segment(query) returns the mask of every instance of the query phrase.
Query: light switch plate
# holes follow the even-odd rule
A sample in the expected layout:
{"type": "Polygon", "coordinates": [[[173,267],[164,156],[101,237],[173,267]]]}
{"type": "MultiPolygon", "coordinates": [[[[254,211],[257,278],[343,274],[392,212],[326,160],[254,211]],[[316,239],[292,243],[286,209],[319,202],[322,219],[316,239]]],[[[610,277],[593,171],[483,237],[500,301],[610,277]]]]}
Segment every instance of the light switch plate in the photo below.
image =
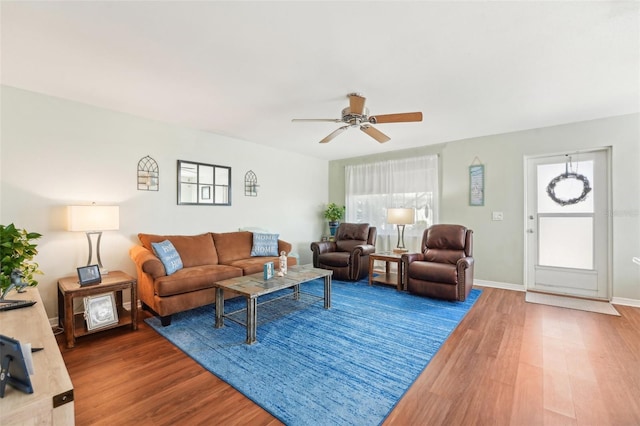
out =
{"type": "Polygon", "coordinates": [[[495,221],[502,221],[503,219],[503,212],[492,212],[492,220],[495,221]]]}

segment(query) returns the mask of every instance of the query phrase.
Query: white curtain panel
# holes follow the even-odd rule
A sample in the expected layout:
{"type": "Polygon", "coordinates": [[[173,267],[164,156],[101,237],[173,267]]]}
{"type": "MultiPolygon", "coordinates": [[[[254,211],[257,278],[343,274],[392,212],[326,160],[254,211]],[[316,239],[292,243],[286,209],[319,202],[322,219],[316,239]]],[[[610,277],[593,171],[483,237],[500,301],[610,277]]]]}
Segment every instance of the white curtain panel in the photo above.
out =
{"type": "Polygon", "coordinates": [[[439,201],[438,187],[438,155],[433,155],[413,158],[357,165],[345,166],[346,194],[346,221],[354,223],[367,223],[377,228],[378,234],[376,252],[390,251],[397,246],[398,232],[396,225],[386,223],[388,208],[414,208],[416,212],[415,223],[405,227],[404,240],[406,248],[411,252],[419,251],[423,231],[434,223],[438,223],[439,201]]]}

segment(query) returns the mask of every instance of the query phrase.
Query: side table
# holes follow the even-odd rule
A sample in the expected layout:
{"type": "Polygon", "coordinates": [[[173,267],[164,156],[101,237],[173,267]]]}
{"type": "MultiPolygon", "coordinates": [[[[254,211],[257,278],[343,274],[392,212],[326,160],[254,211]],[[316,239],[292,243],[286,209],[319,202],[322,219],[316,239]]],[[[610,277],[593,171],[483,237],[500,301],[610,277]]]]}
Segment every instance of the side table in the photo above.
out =
{"type": "Polygon", "coordinates": [[[79,285],[77,275],[58,279],[58,313],[59,325],[64,328],[64,332],[68,348],[74,348],[76,337],[127,325],[131,325],[132,330],[137,330],[137,280],[122,271],[111,271],[107,274],[102,276],[102,282],[98,284],[82,286],[79,285]],[[86,327],[84,312],[74,314],[74,299],[110,292],[114,292],[118,319],[118,323],[96,329],[90,330],[86,327]],[[131,308],[128,310],[123,307],[123,294],[125,290],[130,290],[131,308]]]}
{"type": "Polygon", "coordinates": [[[372,285],[373,282],[377,282],[396,286],[397,290],[403,290],[402,273],[402,269],[403,267],[401,257],[403,253],[384,252],[379,253],[374,253],[369,255],[369,285],[372,285]],[[374,270],[374,263],[376,260],[385,262],[385,270],[374,270]],[[397,263],[397,272],[391,272],[391,263],[397,263]],[[379,274],[378,276],[374,276],[375,272],[379,274]]]}

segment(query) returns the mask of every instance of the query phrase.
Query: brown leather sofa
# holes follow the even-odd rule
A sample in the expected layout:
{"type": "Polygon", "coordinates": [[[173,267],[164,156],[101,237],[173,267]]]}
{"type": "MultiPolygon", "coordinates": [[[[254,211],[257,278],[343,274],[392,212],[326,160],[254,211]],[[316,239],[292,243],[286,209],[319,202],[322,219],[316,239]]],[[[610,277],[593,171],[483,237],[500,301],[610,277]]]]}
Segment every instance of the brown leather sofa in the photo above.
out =
{"type": "Polygon", "coordinates": [[[421,247],[421,253],[408,253],[402,255],[403,269],[403,280],[409,292],[425,296],[451,300],[464,301],[472,289],[474,272],[473,245],[473,231],[461,225],[438,224],[432,226],[424,231],[421,247]]]}
{"type": "Polygon", "coordinates": [[[333,270],[333,279],[341,280],[357,281],[368,275],[369,263],[369,255],[375,252],[375,245],[377,234],[376,227],[370,227],[369,224],[341,223],[337,229],[334,241],[315,242],[311,243],[311,249],[313,253],[313,267],[333,270]]]}
{"type": "MultiPolygon", "coordinates": [[[[261,272],[265,263],[271,261],[278,265],[278,257],[252,257],[253,232],[230,232],[228,233],[208,233],[190,236],[168,235],[138,234],[142,246],[132,246],[129,253],[136,266],[137,272],[138,295],[143,307],[152,311],[160,317],[163,327],[171,324],[171,315],[183,311],[216,302],[214,282],[230,278],[261,272]],[[183,268],[168,276],[163,264],[153,251],[151,243],[164,241],[169,239],[179,254],[183,264],[183,268]]],[[[290,243],[278,239],[278,253],[284,252],[290,253],[292,247],[290,243]]],[[[288,257],[287,264],[292,267],[297,261],[295,257],[288,257]]],[[[226,299],[235,295],[225,294],[226,299]]]]}

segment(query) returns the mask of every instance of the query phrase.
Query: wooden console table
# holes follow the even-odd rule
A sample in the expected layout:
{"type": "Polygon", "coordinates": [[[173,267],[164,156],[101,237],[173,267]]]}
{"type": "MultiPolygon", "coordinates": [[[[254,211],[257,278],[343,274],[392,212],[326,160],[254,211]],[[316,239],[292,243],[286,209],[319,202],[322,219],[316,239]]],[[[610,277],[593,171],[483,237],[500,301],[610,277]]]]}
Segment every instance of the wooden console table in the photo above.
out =
{"type": "Polygon", "coordinates": [[[6,387],[4,398],[0,398],[0,425],[61,425],[65,426],[74,424],[74,400],[73,387],[37,288],[28,287],[25,293],[16,293],[12,291],[7,298],[11,299],[36,300],[35,305],[18,309],[0,312],[1,333],[23,343],[31,343],[33,348],[44,348],[33,354],[34,374],[30,376],[34,392],[28,395],[10,386],[6,387]]]}
{"type": "Polygon", "coordinates": [[[131,325],[132,330],[137,330],[137,290],[136,279],[121,271],[112,271],[103,276],[100,284],[81,286],[79,285],[77,276],[66,277],[58,280],[58,302],[59,324],[63,327],[68,348],[74,348],[76,337],[78,337],[112,328],[131,325]],[[84,313],[74,314],[73,305],[73,299],[89,296],[93,296],[114,291],[118,319],[118,323],[92,330],[88,330],[85,324],[84,313]],[[123,293],[126,289],[130,291],[131,309],[127,310],[123,307],[123,293]]]}

